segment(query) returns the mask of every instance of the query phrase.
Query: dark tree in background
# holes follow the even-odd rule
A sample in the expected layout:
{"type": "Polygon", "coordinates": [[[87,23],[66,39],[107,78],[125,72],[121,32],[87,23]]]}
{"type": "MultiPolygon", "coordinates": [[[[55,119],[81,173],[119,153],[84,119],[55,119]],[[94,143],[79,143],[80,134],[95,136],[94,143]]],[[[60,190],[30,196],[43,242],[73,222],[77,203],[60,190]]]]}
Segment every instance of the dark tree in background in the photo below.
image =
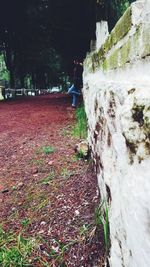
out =
{"type": "Polygon", "coordinates": [[[73,59],[77,58],[84,59],[88,50],[89,50],[90,40],[95,38],[95,25],[97,20],[105,19],[109,22],[110,30],[121,15],[121,14],[130,1],[124,0],[78,0],[74,1],[70,0],[1,0],[0,17],[0,46],[1,50],[4,54],[7,68],[10,74],[10,87],[25,87],[29,86],[41,88],[46,88],[54,84],[60,84],[63,80],[63,75],[69,73],[73,59]]]}

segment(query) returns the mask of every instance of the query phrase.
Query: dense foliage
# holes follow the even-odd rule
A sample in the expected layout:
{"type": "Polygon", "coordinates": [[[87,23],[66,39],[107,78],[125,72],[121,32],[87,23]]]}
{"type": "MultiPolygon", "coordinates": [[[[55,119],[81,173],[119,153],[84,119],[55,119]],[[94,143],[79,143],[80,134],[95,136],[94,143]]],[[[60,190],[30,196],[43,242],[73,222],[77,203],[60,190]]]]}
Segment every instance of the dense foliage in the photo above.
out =
{"type": "Polygon", "coordinates": [[[107,19],[111,29],[119,17],[131,1],[125,0],[78,0],[74,1],[68,0],[25,0],[27,1],[15,0],[11,1],[7,0],[1,0],[0,19],[0,45],[1,51],[4,55],[7,68],[10,74],[10,87],[24,87],[31,86],[33,87],[46,88],[54,84],[59,84],[64,80],[65,72],[69,70],[72,62],[74,58],[84,58],[89,48],[90,40],[95,38],[95,24],[96,20],[107,19]]]}

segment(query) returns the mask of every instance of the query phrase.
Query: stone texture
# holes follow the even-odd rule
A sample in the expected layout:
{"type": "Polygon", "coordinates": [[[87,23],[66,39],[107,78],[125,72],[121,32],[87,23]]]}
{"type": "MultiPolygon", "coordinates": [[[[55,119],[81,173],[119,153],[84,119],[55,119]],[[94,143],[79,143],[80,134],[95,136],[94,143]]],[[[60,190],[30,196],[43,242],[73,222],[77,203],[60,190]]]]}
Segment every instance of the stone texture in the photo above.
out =
{"type": "MultiPolygon", "coordinates": [[[[149,252],[150,250],[150,208],[149,204],[150,200],[150,97],[150,47],[149,43],[150,37],[150,22],[149,18],[150,6],[150,1],[135,1],[116,26],[119,33],[123,22],[129,18],[129,26],[112,45],[107,46],[108,39],[111,39],[111,34],[99,50],[94,52],[87,56],[84,65],[84,86],[83,93],[88,122],[89,126],[88,141],[92,151],[92,156],[94,160],[102,199],[107,200],[109,207],[109,215],[111,244],[109,261],[111,267],[146,267],[150,266],[149,252]],[[106,45],[109,49],[103,50],[106,45]]],[[[113,34],[117,31],[114,27],[113,34]]]]}
{"type": "Polygon", "coordinates": [[[109,34],[108,29],[108,25],[107,21],[100,21],[102,22],[97,22],[96,25],[96,49],[98,50],[105,42],[109,34]]]}
{"type": "Polygon", "coordinates": [[[2,95],[3,89],[3,88],[4,87],[0,86],[0,101],[4,100],[3,93],[2,95]]]}

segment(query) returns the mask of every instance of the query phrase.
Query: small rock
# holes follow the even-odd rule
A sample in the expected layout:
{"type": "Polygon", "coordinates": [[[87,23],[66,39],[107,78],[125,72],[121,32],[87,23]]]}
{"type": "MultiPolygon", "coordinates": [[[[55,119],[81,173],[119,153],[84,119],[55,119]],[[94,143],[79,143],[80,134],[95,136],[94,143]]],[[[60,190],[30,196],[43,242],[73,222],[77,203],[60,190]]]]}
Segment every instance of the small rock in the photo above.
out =
{"type": "Polygon", "coordinates": [[[38,177],[38,174],[33,174],[34,177],[38,177]]]}
{"type": "Polygon", "coordinates": [[[49,254],[45,251],[43,251],[43,254],[48,257],[49,257],[49,254]]]}
{"type": "Polygon", "coordinates": [[[12,207],[12,211],[16,211],[16,208],[14,207],[12,207]]]}
{"type": "Polygon", "coordinates": [[[75,210],[75,214],[77,217],[80,213],[78,210],[75,210]]]}
{"type": "Polygon", "coordinates": [[[57,254],[59,250],[59,247],[57,246],[52,246],[52,248],[57,254]]]}
{"type": "Polygon", "coordinates": [[[74,149],[77,154],[82,158],[87,159],[90,155],[90,151],[89,146],[87,141],[81,141],[80,143],[76,144],[75,148],[74,149]]]}
{"type": "Polygon", "coordinates": [[[18,183],[18,187],[19,189],[24,186],[23,182],[19,182],[21,183],[18,183]]]}
{"type": "Polygon", "coordinates": [[[46,225],[46,223],[47,222],[43,221],[39,224],[42,225],[46,225]]]}
{"type": "Polygon", "coordinates": [[[38,170],[39,169],[35,168],[32,170],[32,174],[37,174],[38,172],[38,170]]]}
{"type": "Polygon", "coordinates": [[[41,230],[37,233],[40,234],[44,234],[44,230],[41,230]]]}
{"type": "Polygon", "coordinates": [[[50,161],[49,160],[48,165],[52,165],[53,163],[53,161],[50,161]]]}

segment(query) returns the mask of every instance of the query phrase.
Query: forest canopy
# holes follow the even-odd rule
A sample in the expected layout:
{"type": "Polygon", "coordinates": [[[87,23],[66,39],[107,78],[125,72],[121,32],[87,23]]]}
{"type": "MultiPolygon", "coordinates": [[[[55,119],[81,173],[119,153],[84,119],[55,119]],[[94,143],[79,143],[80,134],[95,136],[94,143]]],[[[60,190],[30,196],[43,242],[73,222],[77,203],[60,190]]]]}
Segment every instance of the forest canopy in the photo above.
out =
{"type": "MultiPolygon", "coordinates": [[[[34,88],[48,88],[50,85],[62,83],[65,75],[69,72],[71,64],[74,58],[78,58],[83,59],[89,49],[90,40],[95,38],[95,22],[103,19],[108,20],[110,30],[127,7],[132,1],[124,0],[78,0],[74,1],[70,0],[12,0],[1,0],[0,19],[0,40],[1,60],[4,58],[8,73],[7,72],[5,67],[5,81],[8,80],[11,87],[20,87],[31,86],[34,88]]],[[[4,80],[4,78],[1,75],[0,80],[4,80]]]]}

